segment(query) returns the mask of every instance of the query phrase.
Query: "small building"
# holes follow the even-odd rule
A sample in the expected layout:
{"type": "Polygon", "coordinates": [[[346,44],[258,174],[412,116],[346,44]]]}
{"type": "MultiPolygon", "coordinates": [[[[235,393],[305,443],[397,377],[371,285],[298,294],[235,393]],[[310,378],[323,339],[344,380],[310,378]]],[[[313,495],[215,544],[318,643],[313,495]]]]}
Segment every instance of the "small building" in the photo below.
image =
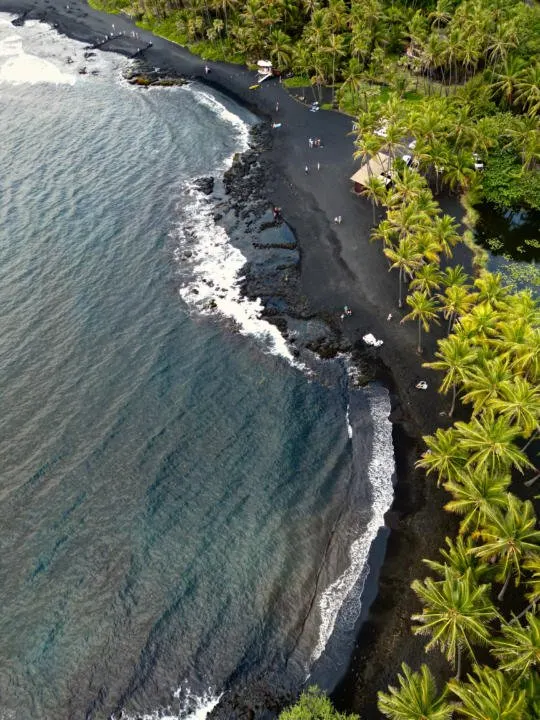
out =
{"type": "Polygon", "coordinates": [[[391,183],[392,175],[392,159],[386,153],[379,153],[373,157],[358,170],[351,178],[354,184],[353,191],[359,195],[365,188],[370,177],[376,177],[381,179],[387,187],[391,183]]]}
{"type": "Polygon", "coordinates": [[[273,69],[272,62],[267,60],[259,60],[257,62],[258,82],[261,82],[270,77],[272,77],[273,73],[273,69]]]}

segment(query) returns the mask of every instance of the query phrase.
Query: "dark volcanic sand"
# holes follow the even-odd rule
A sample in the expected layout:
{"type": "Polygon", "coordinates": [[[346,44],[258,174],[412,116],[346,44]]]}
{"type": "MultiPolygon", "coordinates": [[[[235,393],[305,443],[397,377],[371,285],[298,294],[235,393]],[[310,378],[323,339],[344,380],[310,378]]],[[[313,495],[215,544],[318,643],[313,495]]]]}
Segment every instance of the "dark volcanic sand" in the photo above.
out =
{"type": "MultiPolygon", "coordinates": [[[[357,646],[347,674],[333,695],[339,708],[361,713],[363,720],[380,716],[376,710],[376,691],[385,688],[405,661],[418,668],[424,641],[410,636],[410,614],[420,609],[409,586],[412,579],[425,575],[421,557],[434,557],[452,527],[452,519],[442,509],[444,495],[412,468],[422,448],[421,437],[449,420],[441,413],[450,405],[436,393],[437,377],[420,367],[423,359],[431,359],[439,331],[430,333],[423,358],[416,355],[416,324],[398,322],[404,313],[397,308],[397,276],[389,271],[380,246],[367,240],[373,223],[371,203],[352,194],[349,177],[359,165],[353,161],[352,119],[336,112],[312,112],[288,94],[275,78],[255,90],[249,90],[257,74],[235,65],[210,62],[211,74],[204,76],[204,62],[181,47],[138,29],[140,40],[124,37],[108,42],[101,48],[132,56],[150,40],[154,44],[141,55],[150,64],[207,83],[241,102],[268,122],[282,122],[281,128],[273,130],[274,146],[263,154],[272,168],[263,192],[270,203],[280,206],[284,217],[296,234],[301,253],[300,291],[311,313],[331,318],[354,347],[377,369],[377,374],[391,389],[394,399],[393,423],[398,472],[395,502],[386,521],[391,530],[377,595],[360,629],[357,646]],[[360,337],[368,331],[385,342],[376,350],[366,348],[360,337]],[[308,137],[321,137],[324,148],[309,150],[308,137]],[[424,392],[414,389],[419,378],[428,378],[429,388],[424,392]],[[353,312],[342,325],[339,316],[345,303],[353,312]],[[342,225],[332,223],[335,215],[342,215],[342,225]],[[389,312],[394,316],[389,323],[386,318],[389,312]]],[[[0,10],[46,21],[68,36],[91,44],[111,33],[111,24],[129,34],[134,26],[127,18],[95,12],[80,0],[61,0],[0,0],[0,10]]],[[[445,210],[457,216],[461,214],[458,202],[446,199],[445,210]]],[[[467,250],[459,248],[459,262],[469,264],[467,250]]],[[[443,676],[449,671],[444,660],[436,662],[443,676]]]]}

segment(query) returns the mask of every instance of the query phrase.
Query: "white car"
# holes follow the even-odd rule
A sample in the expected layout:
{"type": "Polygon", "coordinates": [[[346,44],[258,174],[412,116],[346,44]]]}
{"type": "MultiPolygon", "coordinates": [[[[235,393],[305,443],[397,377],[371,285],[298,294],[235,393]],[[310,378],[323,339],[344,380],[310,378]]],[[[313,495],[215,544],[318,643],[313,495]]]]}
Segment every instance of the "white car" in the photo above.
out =
{"type": "Polygon", "coordinates": [[[380,137],[384,137],[384,139],[387,135],[387,123],[382,123],[376,130],[375,128],[374,134],[380,137]]]}

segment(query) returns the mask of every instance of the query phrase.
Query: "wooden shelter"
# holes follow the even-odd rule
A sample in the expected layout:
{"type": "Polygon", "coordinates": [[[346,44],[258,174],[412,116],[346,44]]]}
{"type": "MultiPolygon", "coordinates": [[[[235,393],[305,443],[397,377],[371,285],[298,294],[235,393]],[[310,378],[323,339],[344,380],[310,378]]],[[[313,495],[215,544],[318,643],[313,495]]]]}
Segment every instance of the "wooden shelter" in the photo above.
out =
{"type": "Polygon", "coordinates": [[[367,182],[370,177],[375,177],[379,178],[387,185],[391,183],[392,159],[386,153],[379,153],[373,157],[358,170],[351,178],[354,184],[354,192],[360,194],[366,186],[367,182]]]}

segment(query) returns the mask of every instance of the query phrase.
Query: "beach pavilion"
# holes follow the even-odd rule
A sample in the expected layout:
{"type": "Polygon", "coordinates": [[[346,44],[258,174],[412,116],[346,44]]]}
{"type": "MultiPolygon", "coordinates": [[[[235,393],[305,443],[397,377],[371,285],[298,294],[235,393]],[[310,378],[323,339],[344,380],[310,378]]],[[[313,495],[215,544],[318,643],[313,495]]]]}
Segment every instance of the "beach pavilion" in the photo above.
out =
{"type": "Polygon", "coordinates": [[[356,194],[360,194],[366,186],[367,182],[370,177],[375,177],[380,178],[387,186],[391,183],[392,161],[389,155],[383,153],[379,153],[359,168],[359,169],[351,178],[354,184],[353,189],[356,194]]]}

